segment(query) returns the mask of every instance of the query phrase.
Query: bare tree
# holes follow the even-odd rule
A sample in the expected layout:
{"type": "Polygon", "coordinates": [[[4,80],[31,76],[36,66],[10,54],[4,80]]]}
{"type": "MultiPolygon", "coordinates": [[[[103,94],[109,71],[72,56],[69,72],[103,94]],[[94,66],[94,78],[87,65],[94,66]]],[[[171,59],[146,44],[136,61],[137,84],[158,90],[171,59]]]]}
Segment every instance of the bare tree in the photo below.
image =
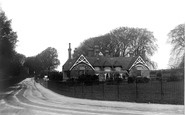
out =
{"type": "Polygon", "coordinates": [[[183,24],[181,24],[179,25],[169,32],[168,37],[169,35],[168,43],[172,44],[172,47],[170,61],[170,65],[174,65],[176,67],[184,67],[184,63],[185,49],[185,23],[183,24]]]}
{"type": "Polygon", "coordinates": [[[74,56],[76,57],[77,54],[82,54],[86,56],[88,55],[88,50],[89,48],[94,49],[94,45],[98,45],[100,50],[103,54],[107,53],[104,51],[108,50],[109,51],[109,55],[113,55],[111,56],[116,57],[122,56],[125,57],[129,55],[131,56],[135,56],[142,55],[150,66],[154,68],[156,67],[156,63],[150,60],[150,56],[152,56],[157,49],[157,46],[155,37],[154,37],[152,32],[151,32],[146,29],[138,28],[120,27],[121,28],[117,28],[108,33],[107,34],[92,38],[90,38],[86,40],[82,43],[80,45],[75,51],[74,56]]]}

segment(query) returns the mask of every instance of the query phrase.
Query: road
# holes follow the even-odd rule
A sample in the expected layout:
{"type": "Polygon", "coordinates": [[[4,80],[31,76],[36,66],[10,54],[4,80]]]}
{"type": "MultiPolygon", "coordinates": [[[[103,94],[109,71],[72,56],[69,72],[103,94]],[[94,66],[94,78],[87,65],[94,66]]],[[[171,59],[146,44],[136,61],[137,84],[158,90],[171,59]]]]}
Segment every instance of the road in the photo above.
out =
{"type": "Polygon", "coordinates": [[[55,93],[50,90],[45,88],[41,85],[33,80],[33,78],[27,78],[14,87],[12,87],[12,90],[2,93],[3,97],[0,101],[0,115],[12,115],[10,114],[17,115],[100,115],[98,114],[107,115],[183,115],[184,113],[184,106],[182,105],[174,105],[150,104],[144,103],[146,104],[136,103],[120,102],[100,101],[84,99],[79,99],[68,97],[61,95],[55,93]]]}

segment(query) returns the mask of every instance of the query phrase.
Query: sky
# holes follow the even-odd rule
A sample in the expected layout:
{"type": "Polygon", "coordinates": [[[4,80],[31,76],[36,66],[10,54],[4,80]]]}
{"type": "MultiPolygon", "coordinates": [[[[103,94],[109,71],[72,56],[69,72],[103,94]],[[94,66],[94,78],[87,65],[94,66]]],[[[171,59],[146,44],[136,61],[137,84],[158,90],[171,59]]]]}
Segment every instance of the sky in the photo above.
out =
{"type": "Polygon", "coordinates": [[[56,48],[59,56],[60,63],[61,63],[57,70],[62,71],[62,66],[68,58],[68,45],[70,42],[73,50],[79,46],[81,42],[91,37],[94,37],[105,34],[116,28],[121,27],[134,27],[145,28],[153,33],[155,38],[157,39],[158,49],[155,54],[150,58],[158,64],[158,69],[165,69],[169,67],[168,63],[170,55],[171,45],[167,43],[168,36],[167,36],[170,31],[180,24],[185,23],[185,1],[183,0],[0,0],[0,6],[5,13],[8,18],[12,20],[12,25],[13,31],[17,32],[19,42],[17,44],[16,51],[23,54],[28,57],[36,55],[48,47],[52,47],[56,48]]]}

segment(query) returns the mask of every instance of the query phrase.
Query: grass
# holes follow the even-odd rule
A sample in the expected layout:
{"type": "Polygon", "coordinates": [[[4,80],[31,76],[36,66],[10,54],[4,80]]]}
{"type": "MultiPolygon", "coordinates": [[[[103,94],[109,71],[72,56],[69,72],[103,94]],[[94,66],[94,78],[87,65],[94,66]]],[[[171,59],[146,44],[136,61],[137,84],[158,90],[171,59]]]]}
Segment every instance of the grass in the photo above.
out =
{"type": "Polygon", "coordinates": [[[84,98],[98,100],[120,101],[129,102],[149,103],[153,103],[170,104],[179,104],[183,105],[184,103],[184,83],[183,81],[169,82],[163,82],[162,88],[163,90],[163,95],[161,92],[161,83],[158,81],[151,81],[148,83],[141,83],[137,84],[137,92],[136,89],[136,84],[132,84],[122,83],[119,85],[109,85],[103,84],[87,86],[78,84],[71,86],[58,82],[50,82],[52,81],[48,82],[48,88],[60,94],[73,97],[80,98],[84,98]]]}

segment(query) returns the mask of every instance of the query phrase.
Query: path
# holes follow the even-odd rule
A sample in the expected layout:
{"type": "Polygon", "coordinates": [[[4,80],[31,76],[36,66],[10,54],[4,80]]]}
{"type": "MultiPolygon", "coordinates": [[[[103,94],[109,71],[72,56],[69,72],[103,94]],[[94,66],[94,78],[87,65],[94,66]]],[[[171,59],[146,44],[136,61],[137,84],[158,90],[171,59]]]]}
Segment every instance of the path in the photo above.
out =
{"type": "Polygon", "coordinates": [[[148,104],[120,102],[100,101],[84,99],[79,99],[63,96],[55,93],[45,88],[39,84],[35,82],[32,78],[28,78],[23,81],[13,88],[14,90],[4,93],[4,98],[0,100],[0,115],[8,115],[12,114],[21,115],[69,115],[96,115],[100,114],[105,115],[183,115],[184,113],[184,106],[182,105],[172,105],[152,104],[148,104]]]}

